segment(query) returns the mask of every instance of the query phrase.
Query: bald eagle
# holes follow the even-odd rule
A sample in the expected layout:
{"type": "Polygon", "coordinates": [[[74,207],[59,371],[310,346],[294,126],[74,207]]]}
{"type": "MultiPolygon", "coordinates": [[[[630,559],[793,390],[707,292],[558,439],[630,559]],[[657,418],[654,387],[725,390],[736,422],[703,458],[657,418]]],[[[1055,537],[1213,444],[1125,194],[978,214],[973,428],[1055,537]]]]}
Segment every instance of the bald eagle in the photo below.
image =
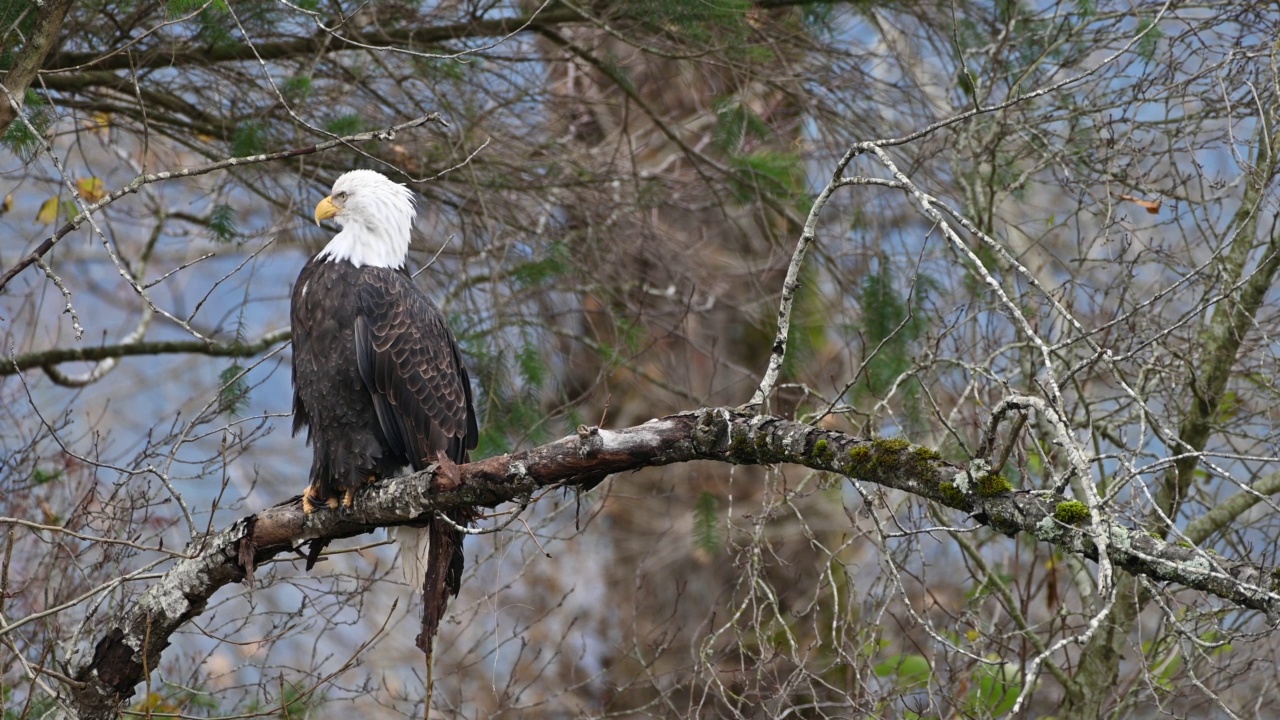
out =
{"type": "MultiPolygon", "coordinates": [[[[358,489],[410,467],[418,471],[437,461],[464,464],[479,438],[470,384],[454,337],[438,307],[417,287],[405,267],[415,209],[412,191],[371,170],[355,170],[340,176],[315,210],[316,223],[333,217],[342,228],[303,268],[292,291],[291,311],[293,339],[294,435],[305,426],[314,453],[309,482],[303,494],[304,509],[309,515],[318,505],[349,508],[358,489]]],[[[423,591],[423,629],[417,643],[429,659],[436,629],[450,598],[458,593],[464,562],[460,526],[472,518],[464,511],[454,511],[449,522],[433,514],[419,519],[418,527],[400,528],[401,560],[409,586],[423,591]]]]}

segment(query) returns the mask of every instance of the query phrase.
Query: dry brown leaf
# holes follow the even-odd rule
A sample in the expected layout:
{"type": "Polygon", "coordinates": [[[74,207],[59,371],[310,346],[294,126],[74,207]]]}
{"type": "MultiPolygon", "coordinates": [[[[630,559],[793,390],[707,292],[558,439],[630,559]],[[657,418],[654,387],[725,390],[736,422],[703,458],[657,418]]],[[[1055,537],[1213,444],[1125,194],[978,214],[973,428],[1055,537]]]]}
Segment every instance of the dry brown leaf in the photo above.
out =
{"type": "Polygon", "coordinates": [[[1122,194],[1117,197],[1123,201],[1127,201],[1132,202],[1141,207],[1151,214],[1155,214],[1159,213],[1163,202],[1159,200],[1153,201],[1145,200],[1129,195],[1122,194]]]}

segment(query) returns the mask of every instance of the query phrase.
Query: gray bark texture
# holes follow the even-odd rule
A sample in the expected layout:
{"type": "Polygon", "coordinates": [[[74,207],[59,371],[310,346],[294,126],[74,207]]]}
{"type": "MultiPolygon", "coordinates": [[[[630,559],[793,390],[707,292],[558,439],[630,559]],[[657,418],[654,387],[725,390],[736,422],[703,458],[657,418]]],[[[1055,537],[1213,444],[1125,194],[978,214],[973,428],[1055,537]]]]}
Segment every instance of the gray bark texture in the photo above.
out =
{"type": "Polygon", "coordinates": [[[1091,527],[1080,505],[1055,494],[1013,490],[980,459],[963,468],[943,461],[935,451],[893,439],[863,439],[771,416],[755,415],[733,408],[703,408],[619,430],[582,427],[575,435],[523,452],[490,458],[459,467],[461,486],[449,491],[434,491],[434,468],[386,481],[359,494],[351,511],[320,510],[307,517],[296,498],[238,521],[222,531],[191,543],[187,557],[178,561],[126,610],[102,623],[92,655],[76,672],[68,703],[76,718],[117,718],[122,705],[158,664],[173,632],[202,612],[209,600],[223,585],[252,581],[255,566],[310,541],[322,543],[404,523],[425,511],[470,506],[491,506],[527,498],[541,487],[589,485],[618,472],[697,460],[709,460],[747,465],[789,463],[901,490],[968,513],[972,520],[1009,535],[1025,531],[1066,551],[1096,559],[1095,536],[1108,534],[1107,551],[1114,565],[1156,581],[1176,583],[1276,617],[1280,616],[1277,568],[1230,560],[1168,542],[1105,517],[1103,527],[1091,527]]]}

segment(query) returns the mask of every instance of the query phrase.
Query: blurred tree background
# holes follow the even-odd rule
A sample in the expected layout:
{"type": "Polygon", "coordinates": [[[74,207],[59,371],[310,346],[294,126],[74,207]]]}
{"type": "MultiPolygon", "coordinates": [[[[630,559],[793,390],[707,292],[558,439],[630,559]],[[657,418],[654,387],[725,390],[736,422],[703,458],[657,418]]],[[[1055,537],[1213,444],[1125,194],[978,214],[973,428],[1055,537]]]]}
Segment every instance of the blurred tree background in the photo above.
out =
{"type": "MultiPolygon", "coordinates": [[[[289,433],[288,296],[295,273],[332,235],[309,218],[334,177],[355,166],[378,169],[421,194],[413,266],[463,342],[483,422],[478,458],[541,444],[584,424],[618,428],[682,410],[748,402],[772,353],[785,277],[811,209],[851,146],[868,141],[824,206],[799,275],[781,377],[763,410],[864,437],[903,437],[960,464],[995,448],[1001,474],[1015,490],[1060,489],[1140,531],[1229,558],[1276,564],[1277,334],[1280,17],[1274,6],[1213,0],[1204,3],[771,1],[463,1],[2,1],[0,288],[0,688],[5,720],[56,714],[63,682],[92,654],[95,628],[138,595],[191,539],[302,490],[311,451],[289,433]],[[993,429],[992,412],[1014,393],[1042,399],[1049,408],[993,429]],[[251,157],[321,144],[333,147],[262,162],[251,157]],[[443,121],[376,133],[437,112],[443,121]]],[[[441,717],[1005,717],[1047,717],[1264,717],[1276,692],[1279,643],[1268,618],[1211,596],[1118,573],[1109,584],[1095,564],[1026,535],[1010,538],[926,500],[803,468],[694,463],[620,476],[584,494],[549,492],[503,530],[468,539],[469,574],[438,641],[431,706],[441,717]]],[[[417,618],[391,548],[377,537],[332,547],[314,571],[284,560],[260,569],[257,588],[226,591],[179,636],[125,709],[144,716],[423,717],[426,679],[411,640],[417,618]]]]}

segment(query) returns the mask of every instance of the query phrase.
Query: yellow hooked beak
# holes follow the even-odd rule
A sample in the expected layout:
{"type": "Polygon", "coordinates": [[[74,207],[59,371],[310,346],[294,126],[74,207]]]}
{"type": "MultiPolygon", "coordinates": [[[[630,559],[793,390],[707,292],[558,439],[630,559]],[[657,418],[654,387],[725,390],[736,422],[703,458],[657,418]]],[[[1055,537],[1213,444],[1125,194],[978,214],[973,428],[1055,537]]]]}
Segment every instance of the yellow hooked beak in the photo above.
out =
{"type": "Polygon", "coordinates": [[[322,220],[334,217],[340,210],[334,203],[331,196],[327,196],[316,205],[314,216],[318,226],[322,220]]]}

